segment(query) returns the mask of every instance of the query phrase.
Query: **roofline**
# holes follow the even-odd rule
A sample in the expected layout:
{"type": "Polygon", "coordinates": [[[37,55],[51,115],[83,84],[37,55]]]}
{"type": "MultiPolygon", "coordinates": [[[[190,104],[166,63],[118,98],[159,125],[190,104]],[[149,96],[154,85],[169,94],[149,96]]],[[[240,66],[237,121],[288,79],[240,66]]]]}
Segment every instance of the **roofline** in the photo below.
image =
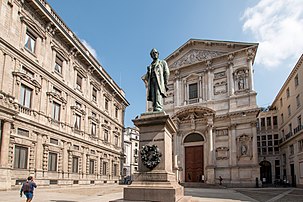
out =
{"type": "Polygon", "coordinates": [[[286,80],[279,91],[272,103],[271,106],[272,107],[274,106],[272,105],[276,102],[277,102],[278,97],[282,94],[283,90],[285,89],[287,85],[290,81],[293,76],[297,71],[299,67],[303,62],[303,54],[302,54],[295,65],[292,70],[288,76],[286,80]]]}
{"type": "Polygon", "coordinates": [[[208,42],[212,43],[211,42],[222,43],[229,44],[227,43],[241,45],[245,45],[249,46],[249,45],[253,46],[257,46],[260,44],[258,43],[239,42],[233,41],[215,40],[201,39],[197,39],[191,38],[188,40],[173,52],[164,59],[166,60],[171,57],[177,52],[181,49],[185,47],[187,44],[197,42],[208,42]]]}
{"type": "Polygon", "coordinates": [[[99,62],[83,44],[70,28],[69,28],[61,18],[54,10],[49,3],[45,1],[42,4],[41,0],[35,0],[36,4],[40,6],[41,10],[43,10],[45,14],[49,19],[51,21],[56,24],[57,27],[59,27],[61,32],[64,33],[65,37],[70,40],[70,41],[77,49],[82,55],[97,71],[117,93],[123,101],[124,102],[126,107],[129,106],[129,102],[127,101],[125,95],[124,97],[120,91],[120,90],[124,92],[106,71],[99,62]],[[84,51],[84,50],[90,52],[88,56],[84,51]],[[46,7],[49,6],[49,9],[46,7]],[[81,44],[81,46],[78,45],[81,44]]]}

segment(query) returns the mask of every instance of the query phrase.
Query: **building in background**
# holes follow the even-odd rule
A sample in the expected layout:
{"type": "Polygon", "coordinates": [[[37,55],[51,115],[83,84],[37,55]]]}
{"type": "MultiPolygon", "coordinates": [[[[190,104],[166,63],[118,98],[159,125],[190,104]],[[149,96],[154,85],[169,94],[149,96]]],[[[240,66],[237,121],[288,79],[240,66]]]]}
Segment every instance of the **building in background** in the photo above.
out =
{"type": "Polygon", "coordinates": [[[303,54],[296,64],[274,100],[268,112],[266,112],[266,120],[261,113],[259,117],[260,131],[262,131],[262,125],[268,129],[269,121],[269,117],[271,117],[274,124],[276,123],[276,119],[278,119],[278,132],[275,125],[271,125],[274,127],[272,132],[264,133],[260,133],[258,141],[260,145],[261,158],[265,158],[261,163],[261,170],[264,165],[262,162],[267,162],[265,168],[261,172],[261,176],[267,176],[271,180],[277,180],[281,179],[284,183],[288,183],[293,186],[303,187],[303,127],[302,122],[303,108],[302,104],[303,82],[303,54]],[[271,142],[271,138],[273,138],[273,147],[271,142]],[[278,152],[277,145],[279,143],[279,150],[278,152]],[[279,140],[277,144],[277,134],[279,140]],[[273,133],[273,137],[269,135],[273,133]],[[279,153],[279,157],[275,155],[279,153]],[[272,154],[272,147],[274,149],[272,154]],[[266,153],[269,156],[265,156],[266,153]]]}
{"type": "Polygon", "coordinates": [[[280,157],[279,140],[280,140],[278,124],[278,112],[276,109],[272,109],[269,107],[262,110],[259,114],[257,120],[257,144],[259,157],[260,173],[260,179],[263,185],[266,184],[273,184],[276,180],[281,178],[281,162],[280,157]]]}
{"type": "Polygon", "coordinates": [[[123,166],[122,176],[127,180],[131,180],[131,176],[138,170],[138,166],[139,148],[139,133],[138,128],[134,127],[134,128],[127,127],[125,130],[124,135],[124,154],[125,158],[123,166]]]}
{"type": "Polygon", "coordinates": [[[122,133],[124,126],[124,111],[129,104],[122,89],[117,85],[93,56],[49,5],[43,0],[33,0],[15,1],[0,1],[0,127],[1,137],[0,176],[1,181],[0,189],[9,189],[21,183],[30,175],[34,176],[37,183],[41,186],[46,186],[50,184],[68,185],[77,184],[96,184],[118,182],[123,158],[122,146],[123,142],[122,133]]]}
{"type": "Polygon", "coordinates": [[[257,147],[256,119],[259,109],[256,104],[256,95],[253,82],[253,64],[258,45],[254,43],[231,42],[225,41],[201,40],[191,39],[166,58],[170,71],[170,77],[168,85],[169,90],[168,95],[164,102],[164,110],[171,116],[177,127],[178,131],[173,140],[174,156],[180,182],[205,182],[210,184],[219,183],[220,175],[223,179],[223,183],[228,186],[256,186],[256,180],[260,175],[257,147]]]}

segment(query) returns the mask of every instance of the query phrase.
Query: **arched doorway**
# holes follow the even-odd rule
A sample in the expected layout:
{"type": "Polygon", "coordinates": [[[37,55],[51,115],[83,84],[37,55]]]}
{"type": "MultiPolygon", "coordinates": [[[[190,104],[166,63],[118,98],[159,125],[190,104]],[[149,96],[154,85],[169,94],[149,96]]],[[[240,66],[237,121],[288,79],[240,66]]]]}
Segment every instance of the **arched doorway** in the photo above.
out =
{"type": "Polygon", "coordinates": [[[204,179],[204,164],[203,166],[204,158],[204,153],[202,141],[203,143],[204,139],[203,136],[197,133],[192,133],[187,136],[184,140],[185,150],[185,181],[188,182],[202,182],[204,179]],[[192,143],[200,143],[202,144],[190,144],[192,143]]]}
{"type": "Polygon", "coordinates": [[[259,163],[260,167],[261,165],[260,170],[260,180],[261,180],[263,184],[270,184],[272,183],[272,179],[271,164],[269,161],[264,160],[259,163]]]}

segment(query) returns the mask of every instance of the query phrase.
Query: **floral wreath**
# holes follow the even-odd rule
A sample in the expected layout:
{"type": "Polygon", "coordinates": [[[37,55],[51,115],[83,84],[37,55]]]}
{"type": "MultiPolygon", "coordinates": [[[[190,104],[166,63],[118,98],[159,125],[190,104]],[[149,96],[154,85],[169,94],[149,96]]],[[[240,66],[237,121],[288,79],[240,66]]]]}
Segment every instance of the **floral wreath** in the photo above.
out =
{"type": "Polygon", "coordinates": [[[141,158],[142,162],[147,168],[152,169],[158,165],[160,163],[162,154],[161,154],[157,145],[143,145],[141,151],[140,150],[141,158]]]}

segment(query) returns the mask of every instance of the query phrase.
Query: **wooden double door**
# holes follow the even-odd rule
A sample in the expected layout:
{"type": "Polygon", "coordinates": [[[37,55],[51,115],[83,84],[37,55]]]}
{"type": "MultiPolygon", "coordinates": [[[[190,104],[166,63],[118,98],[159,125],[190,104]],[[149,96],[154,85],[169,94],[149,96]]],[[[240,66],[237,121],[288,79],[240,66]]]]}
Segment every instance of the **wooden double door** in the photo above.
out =
{"type": "Polygon", "coordinates": [[[204,174],[204,166],[203,164],[204,160],[203,149],[203,145],[199,145],[201,146],[195,146],[185,147],[185,181],[188,182],[202,182],[204,174]]]}

